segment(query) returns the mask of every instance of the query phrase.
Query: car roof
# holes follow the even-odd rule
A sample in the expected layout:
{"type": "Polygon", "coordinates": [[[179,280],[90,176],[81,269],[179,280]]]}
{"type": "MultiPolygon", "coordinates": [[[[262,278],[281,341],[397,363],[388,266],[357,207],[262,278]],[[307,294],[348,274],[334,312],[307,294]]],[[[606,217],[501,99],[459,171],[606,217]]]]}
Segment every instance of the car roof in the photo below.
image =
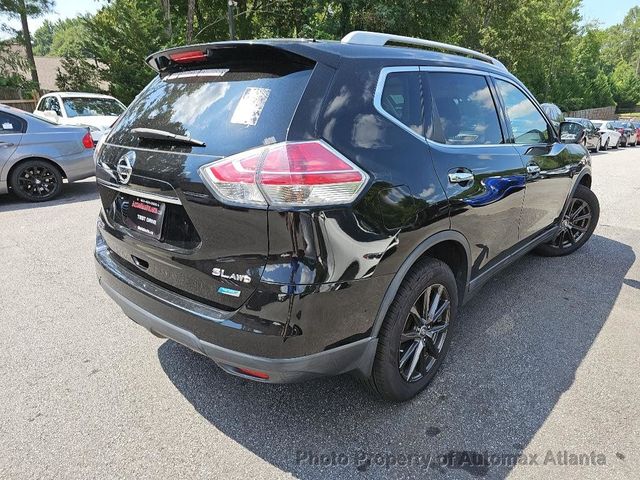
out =
{"type": "Polygon", "coordinates": [[[390,65],[426,65],[471,69],[484,71],[501,75],[511,79],[518,80],[510,72],[492,63],[462,55],[444,53],[414,46],[394,45],[367,45],[328,40],[302,39],[267,39],[263,40],[217,42],[173,48],[154,53],[147,58],[147,62],[159,55],[188,50],[194,48],[230,48],[243,45],[263,45],[286,50],[314,60],[324,62],[335,68],[345,59],[359,59],[388,60],[390,65]]]}
{"type": "Polygon", "coordinates": [[[102,94],[83,92],[64,92],[50,92],[42,96],[44,97],[53,95],[57,95],[63,98],[101,98],[116,99],[111,96],[106,94],[102,94]]]}

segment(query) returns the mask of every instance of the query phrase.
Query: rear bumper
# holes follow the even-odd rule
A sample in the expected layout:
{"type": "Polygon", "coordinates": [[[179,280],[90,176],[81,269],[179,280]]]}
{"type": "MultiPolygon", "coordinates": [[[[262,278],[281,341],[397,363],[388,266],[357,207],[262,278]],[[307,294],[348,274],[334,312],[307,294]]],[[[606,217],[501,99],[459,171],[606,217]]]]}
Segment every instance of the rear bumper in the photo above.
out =
{"type": "Polygon", "coordinates": [[[251,332],[238,327],[242,321],[233,317],[242,315],[240,311],[231,312],[223,311],[182,296],[158,286],[120,265],[107,247],[99,238],[95,253],[97,276],[102,287],[133,321],[159,336],[169,338],[212,359],[222,368],[229,373],[254,380],[273,383],[289,383],[319,376],[332,375],[355,371],[365,375],[369,374],[377,346],[377,339],[368,336],[322,351],[306,355],[287,356],[287,343],[295,344],[296,338],[271,337],[259,331],[251,332]],[[251,349],[252,345],[278,345],[278,349],[272,349],[273,356],[264,356],[264,348],[259,354],[228,347],[225,343],[251,349]],[[243,373],[238,369],[251,369],[268,374],[268,379],[257,378],[243,373]],[[220,341],[209,341],[212,336],[220,341]]]}
{"type": "Polygon", "coordinates": [[[94,149],[85,149],[80,153],[56,159],[56,160],[64,171],[69,182],[71,182],[87,178],[95,175],[95,163],[93,157],[94,149]]]}

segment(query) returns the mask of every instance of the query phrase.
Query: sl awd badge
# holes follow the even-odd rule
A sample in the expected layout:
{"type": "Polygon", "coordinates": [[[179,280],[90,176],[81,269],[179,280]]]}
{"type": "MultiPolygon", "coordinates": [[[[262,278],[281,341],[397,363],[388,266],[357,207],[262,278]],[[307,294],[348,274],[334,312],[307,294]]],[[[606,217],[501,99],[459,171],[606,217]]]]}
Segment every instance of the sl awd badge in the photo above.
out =
{"type": "Polygon", "coordinates": [[[211,272],[212,276],[234,281],[239,282],[247,283],[251,283],[251,279],[250,275],[230,273],[232,274],[226,274],[224,269],[218,268],[213,268],[211,272]]]}

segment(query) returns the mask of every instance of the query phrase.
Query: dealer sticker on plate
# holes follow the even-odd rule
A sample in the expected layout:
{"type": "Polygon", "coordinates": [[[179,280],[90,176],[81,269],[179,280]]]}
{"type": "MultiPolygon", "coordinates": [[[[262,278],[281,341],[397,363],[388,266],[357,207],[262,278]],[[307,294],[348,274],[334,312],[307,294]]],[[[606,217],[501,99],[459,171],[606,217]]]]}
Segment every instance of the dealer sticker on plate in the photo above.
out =
{"type": "Polygon", "coordinates": [[[141,233],[152,236],[159,239],[162,233],[162,226],[165,208],[165,204],[161,202],[133,196],[127,212],[127,223],[129,227],[141,233]]]}

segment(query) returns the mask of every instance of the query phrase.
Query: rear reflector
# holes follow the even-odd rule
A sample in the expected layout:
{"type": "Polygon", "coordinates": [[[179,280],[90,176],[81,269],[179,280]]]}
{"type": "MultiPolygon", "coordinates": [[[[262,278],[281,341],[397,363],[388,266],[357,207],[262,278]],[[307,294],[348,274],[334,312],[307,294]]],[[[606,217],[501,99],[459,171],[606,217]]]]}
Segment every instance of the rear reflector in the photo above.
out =
{"type": "Polygon", "coordinates": [[[195,50],[193,51],[189,51],[170,54],[169,57],[171,60],[177,63],[185,63],[196,62],[201,61],[206,59],[207,57],[206,53],[200,50],[195,50]]]}
{"type": "Polygon", "coordinates": [[[237,367],[237,371],[240,373],[250,376],[262,379],[269,379],[269,375],[267,373],[254,370],[250,369],[237,367]]]}
{"type": "Polygon", "coordinates": [[[247,151],[201,167],[200,173],[215,195],[225,202],[243,205],[264,206],[268,205],[305,207],[309,206],[346,204],[354,201],[367,183],[368,177],[365,173],[339,153],[322,141],[309,141],[307,142],[284,142],[247,151]]]}
{"type": "Polygon", "coordinates": [[[85,148],[92,148],[94,147],[94,143],[92,138],[90,132],[87,132],[82,139],[82,143],[85,148]]]}

